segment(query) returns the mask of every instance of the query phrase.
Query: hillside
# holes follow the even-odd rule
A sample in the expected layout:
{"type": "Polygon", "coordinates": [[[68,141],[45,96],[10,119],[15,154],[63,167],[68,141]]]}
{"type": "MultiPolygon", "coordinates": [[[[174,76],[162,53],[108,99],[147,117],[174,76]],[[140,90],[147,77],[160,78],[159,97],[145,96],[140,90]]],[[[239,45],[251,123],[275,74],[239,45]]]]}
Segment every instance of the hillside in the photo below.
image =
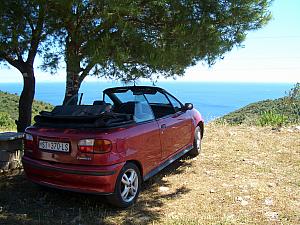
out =
{"type": "Polygon", "coordinates": [[[206,127],[202,148],[202,153],[196,158],[178,160],[151,179],[143,184],[143,189],[136,205],[125,210],[117,210],[107,205],[103,197],[41,188],[27,181],[22,171],[13,175],[0,176],[0,200],[1,204],[0,217],[0,223],[9,225],[20,224],[37,225],[74,224],[91,225],[95,224],[121,225],[142,224],[161,225],[232,224],[285,224],[296,225],[300,224],[300,130],[284,128],[280,130],[273,130],[267,127],[232,126],[210,123],[206,127]]]}
{"type": "MultiPolygon", "coordinates": [[[[16,127],[15,123],[14,122],[18,117],[18,108],[19,96],[15,94],[8,94],[10,93],[0,91],[0,128],[1,130],[10,129],[15,129],[16,127]]],[[[34,100],[32,110],[33,116],[37,115],[40,111],[45,110],[50,110],[54,107],[50,104],[39,101],[34,100]]]]}
{"type": "Polygon", "coordinates": [[[258,125],[259,121],[261,117],[265,113],[269,113],[275,115],[282,116],[284,124],[295,124],[300,123],[300,99],[292,99],[289,97],[278,98],[280,99],[270,100],[265,100],[250,104],[242,108],[228,114],[216,120],[220,122],[225,122],[229,124],[234,125],[243,124],[258,125]]]}
{"type": "Polygon", "coordinates": [[[228,114],[216,120],[217,122],[222,123],[233,125],[245,124],[250,125],[260,125],[264,126],[269,125],[274,127],[278,127],[295,124],[300,124],[300,83],[297,83],[288,91],[287,96],[278,99],[272,100],[265,100],[250,104],[242,108],[228,114]]]}

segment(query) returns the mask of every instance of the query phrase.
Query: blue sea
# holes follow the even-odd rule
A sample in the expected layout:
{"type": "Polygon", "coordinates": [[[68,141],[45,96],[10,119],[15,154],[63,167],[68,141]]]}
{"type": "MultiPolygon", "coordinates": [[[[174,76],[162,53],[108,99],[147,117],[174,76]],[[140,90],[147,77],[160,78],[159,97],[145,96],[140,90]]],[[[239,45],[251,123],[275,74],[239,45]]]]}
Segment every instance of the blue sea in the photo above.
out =
{"type": "MultiPolygon", "coordinates": [[[[221,116],[254,102],[267,99],[274,99],[285,96],[288,91],[293,87],[293,84],[285,83],[221,83],[199,82],[180,82],[174,81],[172,82],[159,82],[155,85],[165,89],[175,96],[184,103],[189,102],[193,103],[195,108],[199,110],[207,122],[221,116]]],[[[35,99],[57,105],[61,104],[64,96],[65,88],[65,83],[61,82],[53,82],[49,83],[36,83],[36,90],[35,99]]],[[[97,82],[83,82],[80,91],[89,98],[96,99],[102,99],[102,90],[108,87],[121,86],[124,84],[113,82],[95,81],[97,82]]],[[[0,83],[0,90],[3,91],[20,94],[22,90],[22,83],[0,83]]],[[[149,83],[140,83],[137,85],[149,85],[149,83]]]]}

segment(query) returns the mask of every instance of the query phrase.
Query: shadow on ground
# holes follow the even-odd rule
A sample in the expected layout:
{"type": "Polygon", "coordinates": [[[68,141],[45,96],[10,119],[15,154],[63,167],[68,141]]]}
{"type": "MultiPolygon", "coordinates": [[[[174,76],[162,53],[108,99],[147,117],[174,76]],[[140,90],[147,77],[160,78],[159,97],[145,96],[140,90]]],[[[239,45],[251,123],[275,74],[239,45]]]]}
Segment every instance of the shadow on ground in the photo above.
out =
{"type": "Polygon", "coordinates": [[[157,220],[162,216],[161,209],[163,207],[165,200],[185,194],[190,191],[183,187],[177,189],[172,192],[162,193],[158,191],[158,187],[162,186],[167,187],[171,185],[162,178],[165,176],[169,176],[173,174],[181,174],[185,167],[192,166],[185,160],[177,160],[154,177],[144,183],[138,202],[133,206],[124,210],[120,210],[113,208],[107,204],[103,196],[91,195],[76,193],[45,188],[40,187],[26,180],[24,174],[20,171],[17,173],[4,176],[0,176],[0,224],[7,224],[5,225],[16,224],[75,224],[146,224],[157,220]]]}

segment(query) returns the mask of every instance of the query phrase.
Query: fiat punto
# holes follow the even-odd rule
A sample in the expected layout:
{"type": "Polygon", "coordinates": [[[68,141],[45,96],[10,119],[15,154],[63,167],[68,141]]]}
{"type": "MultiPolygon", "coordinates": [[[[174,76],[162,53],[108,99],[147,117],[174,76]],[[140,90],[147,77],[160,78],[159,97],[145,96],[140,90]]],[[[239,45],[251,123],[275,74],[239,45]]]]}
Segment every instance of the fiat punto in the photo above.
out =
{"type": "Polygon", "coordinates": [[[200,114],[191,103],[182,104],[179,100],[162,88],[149,86],[129,86],[104,89],[102,99],[92,101],[88,104],[83,104],[83,94],[76,95],[65,105],[57,106],[50,112],[42,111],[35,119],[35,124],[25,130],[23,164],[25,173],[29,180],[38,184],[50,187],[78,192],[95,193],[106,195],[110,203],[118,207],[127,207],[133,204],[138,197],[142,182],[148,179],[177,159],[187,153],[192,156],[197,156],[200,151],[204,128],[204,122],[200,114]]]}

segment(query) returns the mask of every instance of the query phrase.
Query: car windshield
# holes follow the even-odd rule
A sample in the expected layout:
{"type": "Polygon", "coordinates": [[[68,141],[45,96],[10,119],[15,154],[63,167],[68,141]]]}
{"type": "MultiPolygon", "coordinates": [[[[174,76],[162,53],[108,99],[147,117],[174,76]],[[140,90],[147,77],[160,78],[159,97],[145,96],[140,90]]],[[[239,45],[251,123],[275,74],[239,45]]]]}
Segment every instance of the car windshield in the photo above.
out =
{"type": "Polygon", "coordinates": [[[98,99],[93,99],[89,97],[86,97],[83,93],[79,93],[79,94],[72,97],[65,105],[82,105],[87,106],[92,105],[95,107],[99,106],[99,109],[101,106],[102,111],[126,114],[131,114],[136,122],[143,122],[148,121],[154,119],[154,115],[145,97],[142,93],[134,93],[130,90],[125,91],[110,93],[110,95],[104,95],[104,98],[102,100],[98,99]]]}
{"type": "Polygon", "coordinates": [[[113,111],[117,113],[119,113],[132,114],[136,122],[142,122],[152,120],[154,119],[154,115],[143,93],[132,92],[131,90],[126,90],[118,91],[119,90],[116,91],[104,96],[104,101],[107,102],[113,101],[111,102],[115,103],[113,105],[113,111]]]}

